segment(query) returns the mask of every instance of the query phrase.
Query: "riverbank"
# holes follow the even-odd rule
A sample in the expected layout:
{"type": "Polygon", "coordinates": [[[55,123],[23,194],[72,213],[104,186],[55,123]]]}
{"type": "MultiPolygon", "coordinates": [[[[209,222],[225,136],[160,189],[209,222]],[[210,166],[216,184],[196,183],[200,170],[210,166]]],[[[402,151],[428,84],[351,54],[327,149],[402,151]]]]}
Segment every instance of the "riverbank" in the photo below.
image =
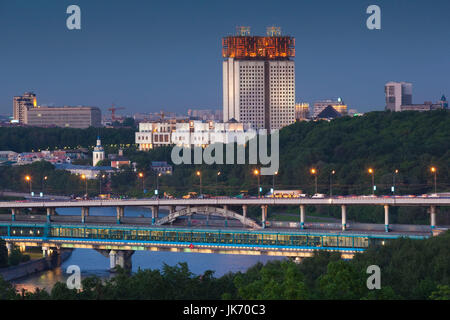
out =
{"type": "Polygon", "coordinates": [[[18,265],[4,268],[0,268],[0,275],[4,280],[9,281],[15,280],[29,276],[33,274],[52,269],[58,266],[69,258],[72,254],[72,250],[65,250],[61,252],[59,260],[56,256],[51,256],[29,261],[22,263],[18,265]]]}

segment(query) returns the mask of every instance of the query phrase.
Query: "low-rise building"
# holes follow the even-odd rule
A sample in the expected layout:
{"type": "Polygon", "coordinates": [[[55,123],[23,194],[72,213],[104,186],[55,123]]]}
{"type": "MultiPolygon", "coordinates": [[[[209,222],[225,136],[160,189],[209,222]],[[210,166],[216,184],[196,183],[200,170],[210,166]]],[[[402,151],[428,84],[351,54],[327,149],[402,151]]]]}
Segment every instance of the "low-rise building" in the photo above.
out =
{"type": "Polygon", "coordinates": [[[55,164],[55,169],[60,170],[64,170],[77,175],[83,175],[88,179],[95,179],[99,177],[102,173],[110,174],[115,172],[115,168],[113,168],[110,166],[91,166],[75,165],[66,163],[64,164],[55,164]]]}
{"type": "Polygon", "coordinates": [[[160,173],[166,175],[171,175],[173,171],[173,167],[166,162],[167,161],[152,161],[151,168],[153,171],[159,174],[160,173]]]}
{"type": "Polygon", "coordinates": [[[313,109],[313,118],[317,118],[317,117],[323,110],[329,106],[333,107],[334,109],[342,115],[347,115],[347,105],[343,102],[341,98],[336,99],[338,100],[330,100],[332,99],[316,101],[314,104],[313,109]]]}

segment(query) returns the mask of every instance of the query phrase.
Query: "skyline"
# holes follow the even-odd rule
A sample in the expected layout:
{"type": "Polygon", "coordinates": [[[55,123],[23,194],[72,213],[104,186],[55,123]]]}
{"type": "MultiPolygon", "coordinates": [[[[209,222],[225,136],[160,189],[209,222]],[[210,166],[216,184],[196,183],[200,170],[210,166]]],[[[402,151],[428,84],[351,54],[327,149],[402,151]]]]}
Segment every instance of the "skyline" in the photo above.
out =
{"type": "Polygon", "coordinates": [[[350,108],[363,112],[374,110],[384,110],[384,84],[390,80],[413,82],[413,103],[438,100],[442,94],[449,94],[450,86],[448,82],[450,43],[444,42],[449,36],[450,22],[444,18],[450,4],[444,1],[436,1],[431,8],[423,1],[377,2],[381,9],[381,30],[369,30],[364,26],[368,16],[364,11],[370,3],[355,1],[337,4],[330,1],[304,2],[284,1],[274,8],[268,1],[248,1],[238,6],[232,1],[225,4],[197,1],[193,4],[178,2],[176,8],[165,3],[150,4],[142,1],[134,1],[135,6],[118,2],[97,1],[93,3],[77,1],[82,13],[82,31],[70,31],[65,27],[66,9],[70,2],[48,0],[38,4],[21,1],[12,3],[0,2],[0,40],[4,49],[0,63],[5,82],[0,88],[0,114],[11,114],[13,97],[27,91],[35,91],[40,105],[87,105],[99,107],[105,115],[112,103],[126,108],[122,113],[155,112],[162,110],[184,113],[190,108],[203,109],[222,109],[222,73],[221,40],[223,36],[234,34],[236,25],[250,26],[252,35],[263,35],[267,26],[275,25],[281,27],[282,34],[296,37],[296,102],[312,102],[316,100],[341,97],[350,108]],[[258,8],[258,16],[253,15],[253,8],[258,8]]]}

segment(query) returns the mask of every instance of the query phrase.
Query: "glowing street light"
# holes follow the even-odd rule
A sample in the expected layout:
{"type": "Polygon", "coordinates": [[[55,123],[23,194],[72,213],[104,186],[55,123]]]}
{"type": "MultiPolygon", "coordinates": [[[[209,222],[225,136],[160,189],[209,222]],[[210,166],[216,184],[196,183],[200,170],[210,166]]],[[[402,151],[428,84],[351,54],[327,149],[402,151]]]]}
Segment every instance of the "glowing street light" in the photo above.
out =
{"type": "Polygon", "coordinates": [[[143,194],[145,194],[144,183],[144,173],[140,172],[138,173],[138,177],[142,179],[142,188],[143,194]]]}
{"type": "Polygon", "coordinates": [[[368,171],[369,175],[370,173],[372,177],[372,195],[376,194],[375,193],[374,175],[374,170],[371,168],[369,168],[368,171]]]}
{"type": "Polygon", "coordinates": [[[162,173],[157,173],[156,176],[156,187],[155,194],[159,199],[159,177],[163,176],[162,175],[162,173]]]}
{"type": "Polygon", "coordinates": [[[433,166],[430,169],[430,170],[434,175],[434,192],[436,195],[437,191],[437,168],[433,166]]]}
{"type": "Polygon", "coordinates": [[[196,175],[199,177],[200,181],[200,195],[202,195],[202,176],[200,171],[196,171],[196,175]]]}
{"type": "Polygon", "coordinates": [[[393,183],[392,190],[391,190],[393,194],[394,195],[395,195],[396,181],[396,175],[400,172],[398,171],[400,170],[396,169],[393,174],[393,183]]]}
{"type": "Polygon", "coordinates": [[[218,178],[221,174],[221,173],[219,170],[216,175],[216,196],[218,196],[218,178]]]}
{"type": "Polygon", "coordinates": [[[87,198],[88,193],[87,178],[85,174],[82,174],[81,177],[81,179],[85,181],[85,195],[87,198]]]}
{"type": "Polygon", "coordinates": [[[45,176],[42,178],[42,194],[44,194],[45,181],[49,179],[47,178],[49,177],[45,176]]]}
{"type": "Polygon", "coordinates": [[[258,185],[258,198],[260,198],[261,187],[260,186],[260,171],[258,169],[254,169],[253,174],[257,177],[258,185]]]}
{"type": "Polygon", "coordinates": [[[30,194],[32,194],[32,189],[31,182],[32,180],[30,176],[28,174],[26,177],[25,175],[25,180],[28,182],[29,186],[30,194]]]}
{"type": "Polygon", "coordinates": [[[334,174],[335,176],[336,171],[334,170],[333,169],[330,173],[330,199],[332,196],[332,188],[333,184],[332,181],[334,174]]]}
{"type": "Polygon", "coordinates": [[[318,192],[317,179],[317,173],[318,173],[317,169],[313,168],[312,169],[311,167],[310,172],[315,178],[315,194],[319,193],[318,192]]]}
{"type": "Polygon", "coordinates": [[[275,171],[273,175],[272,188],[272,196],[274,195],[275,187],[275,176],[279,175],[278,174],[278,171],[275,171]]]}

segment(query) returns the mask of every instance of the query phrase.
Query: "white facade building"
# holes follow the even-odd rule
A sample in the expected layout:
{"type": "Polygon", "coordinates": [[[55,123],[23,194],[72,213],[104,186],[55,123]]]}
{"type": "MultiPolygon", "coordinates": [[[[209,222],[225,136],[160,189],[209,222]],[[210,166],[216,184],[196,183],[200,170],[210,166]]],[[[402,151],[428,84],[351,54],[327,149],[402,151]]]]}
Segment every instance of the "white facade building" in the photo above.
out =
{"type": "Polygon", "coordinates": [[[189,147],[196,146],[205,147],[210,144],[217,143],[229,143],[231,142],[244,143],[250,138],[256,136],[256,130],[252,129],[252,124],[246,123],[247,124],[231,121],[226,123],[210,121],[191,120],[187,121],[164,123],[140,123],[139,128],[139,132],[136,132],[136,142],[139,146],[139,150],[143,151],[147,151],[155,147],[174,145],[185,147],[189,147]]]}

